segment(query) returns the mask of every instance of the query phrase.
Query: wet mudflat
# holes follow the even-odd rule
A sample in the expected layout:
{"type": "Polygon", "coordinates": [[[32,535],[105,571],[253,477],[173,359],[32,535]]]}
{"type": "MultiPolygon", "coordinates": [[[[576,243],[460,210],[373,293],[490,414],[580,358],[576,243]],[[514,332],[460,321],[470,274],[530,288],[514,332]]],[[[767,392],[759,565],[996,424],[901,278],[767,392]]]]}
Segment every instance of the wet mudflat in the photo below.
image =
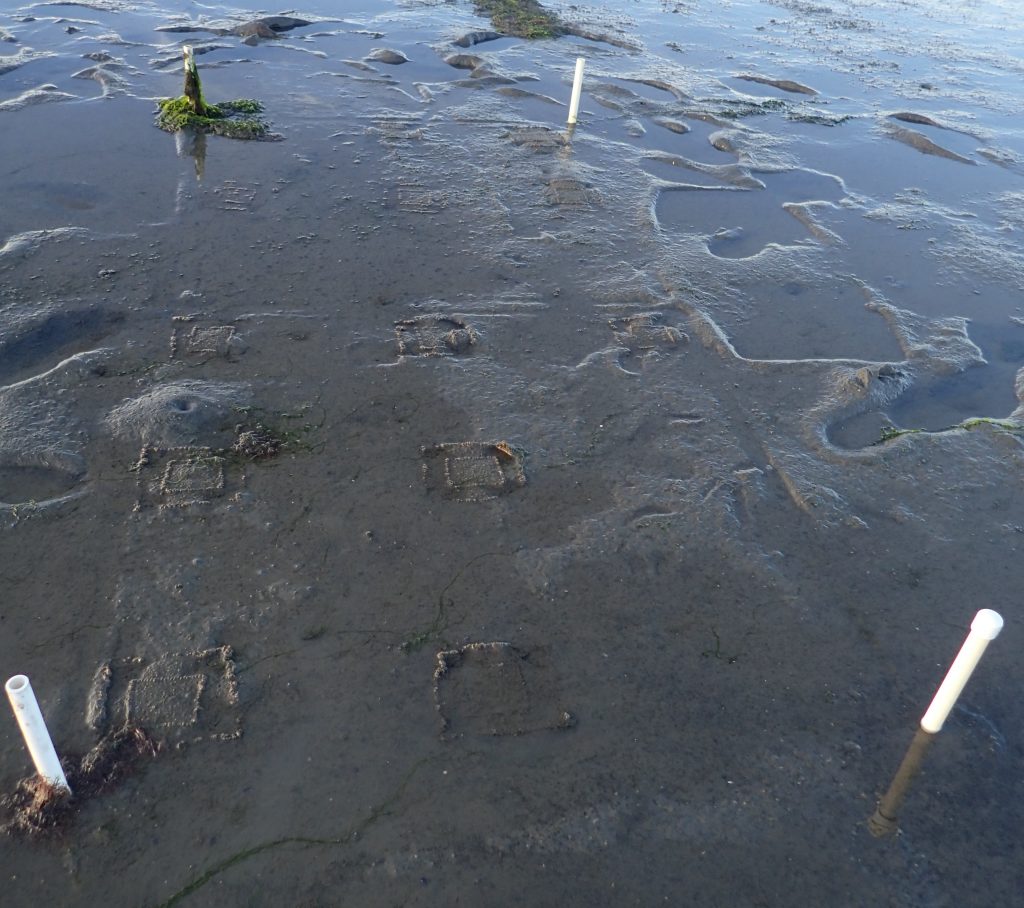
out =
{"type": "MultiPolygon", "coordinates": [[[[277,33],[250,9],[89,0],[26,6],[0,16],[0,627],[0,663],[31,676],[59,750],[77,760],[127,727],[158,743],[49,837],[4,839],[4,904],[590,904],[983,906],[1013,903],[1021,887],[1021,756],[1016,590],[1021,586],[1024,325],[1022,25],[1014,4],[690,3],[555,9],[574,30],[554,39],[494,38],[470,4],[321,4],[290,13],[310,23],[277,33]],[[865,825],[977,608],[999,609],[1008,622],[931,752],[892,841],[873,840],[865,825]],[[180,45],[192,43],[209,99],[259,98],[279,142],[165,134],[154,127],[155,99],[180,94],[180,45]],[[588,58],[581,122],[571,134],[563,124],[575,56],[588,58]]],[[[12,719],[0,727],[0,788],[11,793],[31,768],[12,719]]]]}

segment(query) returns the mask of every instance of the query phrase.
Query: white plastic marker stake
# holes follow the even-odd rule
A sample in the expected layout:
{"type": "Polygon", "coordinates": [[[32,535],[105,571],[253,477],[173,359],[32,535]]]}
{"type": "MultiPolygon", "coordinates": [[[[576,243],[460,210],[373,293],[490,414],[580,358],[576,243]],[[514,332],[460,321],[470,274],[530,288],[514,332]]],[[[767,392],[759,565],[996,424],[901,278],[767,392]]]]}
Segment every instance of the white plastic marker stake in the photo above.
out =
{"type": "Polygon", "coordinates": [[[1003,626],[1003,618],[993,610],[982,609],[975,615],[970,632],[921,721],[920,726],[889,787],[868,823],[871,832],[878,837],[892,835],[898,827],[898,814],[911,783],[920,769],[927,749],[943,725],[988,645],[998,636],[1003,626]]]}
{"type": "Polygon", "coordinates": [[[51,740],[28,677],[24,675],[15,675],[6,682],[6,690],[32,759],[39,774],[52,785],[70,791],[69,785],[51,740]]]}
{"type": "Polygon", "coordinates": [[[990,642],[998,636],[1004,624],[1002,617],[995,611],[983,608],[976,615],[972,623],[970,632],[921,721],[921,728],[932,734],[939,732],[958,698],[990,642]]]}
{"type": "Polygon", "coordinates": [[[581,57],[576,60],[574,80],[567,122],[570,126],[577,123],[582,88],[585,59],[581,57]]]}

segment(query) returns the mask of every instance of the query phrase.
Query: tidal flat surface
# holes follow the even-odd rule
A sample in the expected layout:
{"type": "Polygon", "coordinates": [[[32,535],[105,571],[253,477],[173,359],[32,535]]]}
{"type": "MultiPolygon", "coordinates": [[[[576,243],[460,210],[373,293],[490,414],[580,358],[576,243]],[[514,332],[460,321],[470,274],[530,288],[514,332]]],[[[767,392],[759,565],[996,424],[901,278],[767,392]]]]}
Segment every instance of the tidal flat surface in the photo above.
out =
{"type": "MultiPolygon", "coordinates": [[[[1024,204],[1024,15],[1015,0],[741,0],[550,6],[574,33],[541,41],[497,35],[467,2],[312,2],[286,13],[309,23],[279,32],[240,26],[277,11],[166,0],[64,0],[0,10],[0,667],[30,676],[59,751],[73,762],[127,725],[155,744],[45,836],[9,835],[0,851],[3,905],[403,905],[972,906],[1015,905],[1024,886],[1020,591],[1024,582],[1024,204]],[[873,839],[866,824],[977,609],[996,608],[1007,622],[932,748],[890,840],[873,839]],[[153,125],[157,99],[180,94],[182,45],[193,45],[208,101],[259,98],[276,141],[164,133],[153,125]],[[587,59],[580,124],[564,125],[575,57],[587,59]]],[[[32,768],[12,716],[0,724],[0,791],[11,793],[32,768]]]]}

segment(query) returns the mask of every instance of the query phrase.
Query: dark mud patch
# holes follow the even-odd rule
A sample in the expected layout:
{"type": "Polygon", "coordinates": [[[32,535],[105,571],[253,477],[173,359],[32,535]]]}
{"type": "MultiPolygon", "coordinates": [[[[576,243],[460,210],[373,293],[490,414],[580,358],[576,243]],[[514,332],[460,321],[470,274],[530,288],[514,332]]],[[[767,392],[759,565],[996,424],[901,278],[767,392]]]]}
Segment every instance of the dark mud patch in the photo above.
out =
{"type": "Polygon", "coordinates": [[[819,93],[815,89],[792,80],[771,78],[754,74],[740,74],[735,77],[744,81],[761,84],[791,93],[810,95],[816,95],[819,93]]]}
{"type": "Polygon", "coordinates": [[[388,48],[376,48],[367,55],[364,59],[369,62],[373,62],[391,65],[399,65],[410,62],[408,56],[402,52],[388,48]]]}
{"type": "Polygon", "coordinates": [[[3,829],[7,834],[33,837],[56,833],[70,824],[77,813],[86,802],[110,790],[138,769],[143,762],[156,757],[160,749],[158,743],[140,728],[127,725],[107,734],[87,753],[78,760],[65,758],[62,763],[72,794],[35,776],[21,780],[12,793],[0,799],[0,806],[9,812],[9,818],[3,829]]]}
{"type": "Polygon", "coordinates": [[[674,118],[662,116],[658,116],[651,119],[653,123],[673,133],[681,135],[690,132],[691,128],[685,123],[680,120],[674,118]]]}
{"type": "Polygon", "coordinates": [[[496,443],[478,443],[474,442],[446,443],[422,448],[423,476],[428,492],[440,494],[449,499],[474,502],[494,499],[526,485],[524,465],[525,453],[502,440],[496,443]]]}
{"type": "Polygon", "coordinates": [[[496,31],[487,31],[479,30],[466,33],[452,43],[458,47],[467,48],[483,43],[500,39],[504,36],[496,31]]]}
{"type": "Polygon", "coordinates": [[[976,165],[977,162],[942,146],[917,131],[889,124],[885,129],[885,133],[890,137],[924,154],[939,157],[969,165],[976,165]]]}
{"type": "Polygon", "coordinates": [[[441,738],[449,740],[465,736],[517,736],[533,732],[574,727],[575,720],[572,714],[556,705],[550,669],[541,659],[532,658],[530,654],[506,642],[470,643],[457,649],[438,652],[434,679],[435,702],[442,724],[441,738]]]}
{"type": "Polygon", "coordinates": [[[458,53],[448,55],[444,58],[444,62],[451,67],[459,69],[473,70],[483,65],[484,61],[482,57],[471,54],[458,53]]]}
{"type": "Polygon", "coordinates": [[[924,115],[911,112],[896,112],[888,115],[893,119],[904,122],[934,127],[943,128],[942,125],[929,116],[924,115]]]}

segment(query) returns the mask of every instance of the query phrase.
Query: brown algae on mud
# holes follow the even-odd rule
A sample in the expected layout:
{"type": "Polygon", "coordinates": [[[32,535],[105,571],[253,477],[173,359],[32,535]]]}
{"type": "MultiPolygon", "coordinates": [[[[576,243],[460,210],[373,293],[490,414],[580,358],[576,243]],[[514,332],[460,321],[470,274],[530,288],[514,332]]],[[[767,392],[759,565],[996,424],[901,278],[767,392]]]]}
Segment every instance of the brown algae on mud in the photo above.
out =
{"type": "Polygon", "coordinates": [[[72,822],[74,816],[86,801],[113,788],[136,769],[143,758],[155,758],[161,746],[141,728],[126,724],[103,736],[94,747],[78,761],[66,758],[62,762],[71,792],[59,786],[55,786],[37,776],[21,779],[12,793],[0,799],[0,806],[8,811],[9,819],[2,829],[10,835],[39,836],[58,832],[72,822]]]}

